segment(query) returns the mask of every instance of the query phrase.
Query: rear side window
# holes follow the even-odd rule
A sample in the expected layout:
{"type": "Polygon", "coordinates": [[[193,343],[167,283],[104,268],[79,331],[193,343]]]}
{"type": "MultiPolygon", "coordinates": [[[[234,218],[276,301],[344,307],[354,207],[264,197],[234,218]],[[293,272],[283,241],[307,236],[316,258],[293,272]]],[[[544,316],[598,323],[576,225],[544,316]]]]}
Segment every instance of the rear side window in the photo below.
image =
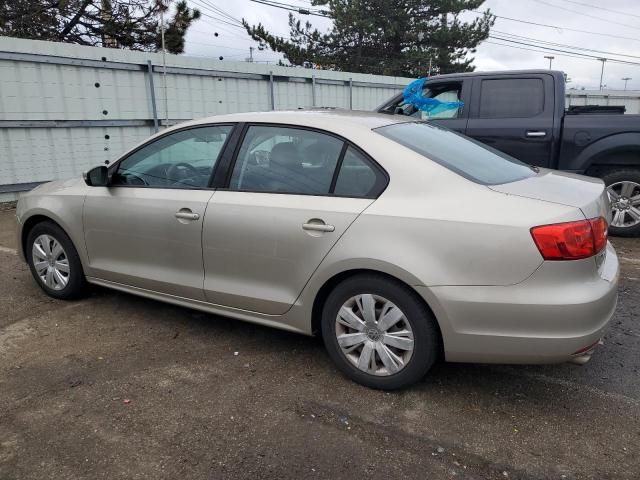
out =
{"type": "Polygon", "coordinates": [[[378,195],[384,187],[386,182],[384,176],[370,162],[365,156],[349,145],[345,153],[341,167],[337,177],[334,192],[335,195],[353,197],[374,197],[378,195]]]}
{"type": "Polygon", "coordinates": [[[536,116],[543,112],[544,104],[544,87],[542,79],[531,79],[516,78],[512,79],[504,79],[482,80],[481,86],[479,118],[527,118],[536,116]]]}
{"type": "Polygon", "coordinates": [[[311,130],[277,126],[250,126],[246,133],[235,164],[229,187],[234,190],[273,193],[282,193],[316,195],[329,195],[335,169],[343,147],[343,142],[335,137],[311,130]]]}
{"type": "Polygon", "coordinates": [[[512,157],[466,137],[456,132],[431,123],[420,122],[395,124],[375,129],[376,132],[434,161],[474,182],[487,185],[502,184],[524,179],[535,175],[535,171],[529,166],[512,157]]]}

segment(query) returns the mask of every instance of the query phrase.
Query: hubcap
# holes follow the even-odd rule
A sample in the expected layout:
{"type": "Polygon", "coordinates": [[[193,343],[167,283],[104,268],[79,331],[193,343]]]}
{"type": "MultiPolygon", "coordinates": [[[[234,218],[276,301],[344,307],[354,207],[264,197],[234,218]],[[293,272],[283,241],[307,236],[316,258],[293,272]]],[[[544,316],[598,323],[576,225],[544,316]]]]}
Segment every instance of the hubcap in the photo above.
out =
{"type": "Polygon", "coordinates": [[[62,246],[56,239],[49,235],[44,234],[37,237],[33,243],[32,252],[32,257],[35,270],[39,279],[48,287],[54,290],[61,290],[68,284],[70,271],[68,258],[62,246]]]}
{"type": "Polygon", "coordinates": [[[640,184],[629,181],[625,181],[612,184],[607,189],[611,205],[612,215],[611,225],[617,227],[628,228],[640,224],[640,184]]]}
{"type": "Polygon", "coordinates": [[[360,370],[376,376],[388,376],[399,372],[407,365],[413,353],[414,347],[414,339],[411,327],[403,312],[393,303],[381,296],[370,294],[363,294],[352,297],[346,301],[340,309],[336,318],[335,330],[339,346],[347,359],[360,370]]]}

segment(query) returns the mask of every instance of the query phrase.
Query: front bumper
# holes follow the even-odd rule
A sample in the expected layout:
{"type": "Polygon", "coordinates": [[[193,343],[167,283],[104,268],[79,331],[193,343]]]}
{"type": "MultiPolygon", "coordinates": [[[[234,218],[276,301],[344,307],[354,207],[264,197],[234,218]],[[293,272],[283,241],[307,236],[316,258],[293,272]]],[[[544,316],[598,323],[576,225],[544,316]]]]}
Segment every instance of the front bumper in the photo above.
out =
{"type": "Polygon", "coordinates": [[[16,213],[16,238],[17,252],[21,259],[26,262],[26,257],[23,246],[22,239],[22,235],[23,225],[19,217],[16,213]]]}
{"type": "Polygon", "coordinates": [[[609,244],[604,255],[597,260],[593,258],[569,262],[544,262],[536,272],[523,282],[510,286],[460,286],[416,287],[432,307],[441,327],[446,360],[457,362],[503,363],[522,363],[531,364],[564,362],[574,358],[573,354],[598,341],[613,316],[616,307],[619,265],[614,248],[609,244]]]}

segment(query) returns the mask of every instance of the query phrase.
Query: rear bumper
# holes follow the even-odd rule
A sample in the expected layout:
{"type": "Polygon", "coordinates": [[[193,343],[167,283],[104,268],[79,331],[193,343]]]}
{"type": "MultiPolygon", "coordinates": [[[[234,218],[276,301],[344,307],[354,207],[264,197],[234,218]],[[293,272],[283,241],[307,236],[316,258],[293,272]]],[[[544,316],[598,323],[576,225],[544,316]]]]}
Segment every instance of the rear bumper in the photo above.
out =
{"type": "Polygon", "coordinates": [[[510,286],[462,286],[418,287],[419,291],[432,307],[442,330],[445,354],[447,361],[494,363],[557,363],[571,360],[576,352],[598,342],[616,310],[619,264],[613,247],[609,244],[600,267],[596,268],[594,258],[570,262],[544,262],[534,274],[522,283],[510,286]]]}

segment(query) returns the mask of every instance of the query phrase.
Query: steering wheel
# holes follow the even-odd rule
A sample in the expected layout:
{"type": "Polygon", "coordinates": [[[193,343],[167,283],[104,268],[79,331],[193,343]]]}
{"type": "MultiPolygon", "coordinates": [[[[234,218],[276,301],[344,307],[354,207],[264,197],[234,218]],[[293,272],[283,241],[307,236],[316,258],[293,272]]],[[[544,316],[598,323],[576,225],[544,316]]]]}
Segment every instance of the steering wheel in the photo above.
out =
{"type": "Polygon", "coordinates": [[[167,180],[171,182],[180,183],[184,180],[192,177],[196,177],[200,175],[200,172],[194,167],[192,165],[185,162],[180,162],[170,166],[166,172],[167,180]]]}
{"type": "Polygon", "coordinates": [[[121,184],[136,186],[148,186],[148,183],[143,177],[128,171],[123,173],[118,173],[114,176],[116,180],[116,184],[123,183],[121,184]],[[121,177],[124,181],[117,182],[118,177],[121,177]]]}

